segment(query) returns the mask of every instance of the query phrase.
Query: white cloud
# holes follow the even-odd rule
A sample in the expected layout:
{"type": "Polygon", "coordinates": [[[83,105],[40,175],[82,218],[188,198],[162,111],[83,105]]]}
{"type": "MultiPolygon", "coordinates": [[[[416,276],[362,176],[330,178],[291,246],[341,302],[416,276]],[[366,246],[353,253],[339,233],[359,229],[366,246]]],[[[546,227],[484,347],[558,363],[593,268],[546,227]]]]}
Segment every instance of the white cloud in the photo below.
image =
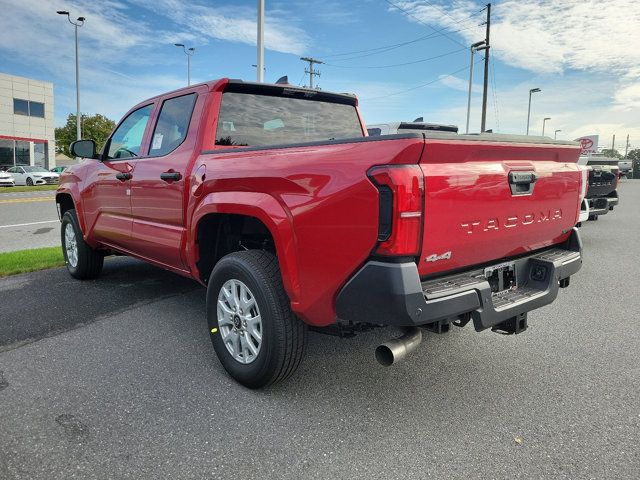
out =
{"type": "MultiPolygon", "coordinates": [[[[462,79],[458,77],[451,75],[439,75],[439,82],[445,86],[459,91],[468,92],[469,85],[468,83],[468,79],[462,79]]],[[[472,88],[472,93],[477,93],[482,92],[482,87],[476,84],[474,84],[472,88]]]]}
{"type": "MultiPolygon", "coordinates": [[[[611,0],[604,2],[597,0],[509,0],[492,5],[491,35],[492,53],[502,60],[511,65],[537,72],[561,72],[566,69],[627,72],[630,65],[640,64],[640,51],[637,47],[640,37],[638,26],[640,22],[640,3],[635,0],[611,0]]],[[[412,21],[420,21],[440,28],[445,27],[458,32],[464,39],[463,43],[470,44],[484,38],[484,28],[478,25],[484,18],[484,13],[472,17],[484,5],[475,2],[456,0],[450,2],[432,1],[427,4],[419,0],[396,2],[400,7],[413,15],[406,17],[412,21]]]]}
{"type": "MultiPolygon", "coordinates": [[[[531,125],[532,132],[540,133],[543,117],[552,117],[547,132],[562,128],[561,138],[573,138],[596,132],[609,142],[614,132],[623,137],[628,133],[638,141],[640,137],[640,31],[640,3],[635,0],[615,0],[604,2],[593,0],[509,0],[492,4],[491,47],[492,58],[535,73],[529,82],[498,89],[498,114],[501,132],[524,133],[526,126],[527,92],[531,87],[542,87],[543,92],[534,97],[531,125]]],[[[477,14],[484,4],[464,0],[442,1],[411,0],[394,2],[410,14],[406,20],[425,23],[437,29],[447,28],[448,36],[467,45],[484,38],[484,27],[477,26],[484,18],[485,13],[477,14]]],[[[466,103],[462,98],[445,111],[433,111],[432,115],[461,125],[466,113],[466,103]]],[[[490,93],[488,111],[488,126],[497,126],[495,107],[490,93]]],[[[461,83],[447,78],[443,83],[461,87],[461,83]]],[[[477,131],[479,121],[471,121],[477,131]]],[[[390,11],[401,12],[391,7],[390,11]]]]}
{"type": "MultiPolygon", "coordinates": [[[[164,15],[183,27],[196,33],[202,38],[218,39],[251,45],[255,45],[257,41],[257,13],[256,9],[236,5],[224,7],[214,7],[207,3],[185,2],[178,0],[138,0],[138,4],[150,10],[157,14],[164,15]]],[[[265,17],[265,48],[284,53],[302,54],[307,47],[308,37],[304,30],[292,24],[286,12],[276,11],[267,11],[265,17]]]]}

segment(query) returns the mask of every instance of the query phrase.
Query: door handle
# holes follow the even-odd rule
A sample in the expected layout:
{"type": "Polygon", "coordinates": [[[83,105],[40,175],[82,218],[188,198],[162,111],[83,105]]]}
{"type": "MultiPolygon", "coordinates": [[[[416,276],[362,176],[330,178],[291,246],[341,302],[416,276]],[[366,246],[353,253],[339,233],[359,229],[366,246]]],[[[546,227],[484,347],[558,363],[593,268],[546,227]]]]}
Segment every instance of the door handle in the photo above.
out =
{"type": "Polygon", "coordinates": [[[132,174],[130,173],[118,173],[114,176],[119,180],[124,181],[129,180],[132,178],[132,174]]]}
{"type": "Polygon", "coordinates": [[[537,176],[535,172],[525,171],[510,171],[508,178],[512,195],[524,195],[531,194],[533,191],[534,185],[537,180],[537,176]]]}
{"type": "Polygon", "coordinates": [[[161,180],[168,182],[173,181],[177,181],[181,179],[182,177],[180,173],[178,172],[162,172],[160,176],[161,180]]]}

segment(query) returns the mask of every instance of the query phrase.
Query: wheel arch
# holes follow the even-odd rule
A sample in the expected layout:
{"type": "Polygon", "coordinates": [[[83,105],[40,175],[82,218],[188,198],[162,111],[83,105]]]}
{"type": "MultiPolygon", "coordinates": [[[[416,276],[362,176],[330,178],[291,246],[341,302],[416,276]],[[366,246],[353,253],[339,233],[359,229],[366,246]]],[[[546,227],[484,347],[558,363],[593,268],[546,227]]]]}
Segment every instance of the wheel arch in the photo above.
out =
{"type": "MultiPolygon", "coordinates": [[[[222,233],[226,233],[224,228],[230,228],[231,234],[245,239],[250,238],[254,243],[250,245],[242,245],[242,240],[235,251],[255,245],[255,240],[272,240],[272,252],[276,255],[280,269],[284,288],[288,295],[294,310],[299,298],[299,280],[297,264],[295,258],[296,244],[289,212],[274,198],[266,194],[257,192],[215,192],[205,197],[194,210],[187,247],[187,251],[192,270],[203,283],[208,282],[208,277],[215,264],[223,254],[230,253],[228,249],[217,250],[217,246],[211,243],[217,238],[221,238],[222,233]]],[[[264,249],[269,250],[268,243],[264,249]]]]}

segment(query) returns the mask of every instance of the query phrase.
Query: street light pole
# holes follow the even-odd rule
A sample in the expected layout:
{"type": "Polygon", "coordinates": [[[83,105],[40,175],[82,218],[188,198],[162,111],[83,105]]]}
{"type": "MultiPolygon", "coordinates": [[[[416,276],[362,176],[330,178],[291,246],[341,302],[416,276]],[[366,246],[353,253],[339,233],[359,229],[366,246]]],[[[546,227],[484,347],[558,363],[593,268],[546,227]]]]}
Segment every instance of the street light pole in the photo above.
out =
{"type": "Polygon", "coordinates": [[[75,28],[75,57],[76,79],[76,128],[77,140],[81,140],[81,125],[80,102],[79,70],[79,56],[78,27],[83,26],[86,17],[78,17],[75,22],[71,20],[70,15],[68,11],[58,11],[55,13],[62,15],[66,15],[68,20],[75,28]]]}
{"type": "Polygon", "coordinates": [[[193,56],[195,52],[195,48],[191,47],[192,48],[186,48],[184,44],[179,43],[173,44],[178,47],[182,47],[184,52],[187,56],[188,76],[188,86],[190,86],[190,62],[191,56],[193,56]]]}
{"type": "Polygon", "coordinates": [[[257,6],[258,10],[257,29],[257,82],[264,82],[264,18],[265,0],[258,0],[257,6]]]}
{"type": "Polygon", "coordinates": [[[563,131],[560,129],[558,129],[554,131],[554,140],[557,139],[557,133],[563,131]]]}
{"type": "Polygon", "coordinates": [[[541,88],[534,88],[529,90],[529,96],[528,109],[527,122],[526,135],[529,135],[530,115],[531,109],[531,98],[533,93],[541,92],[541,88]]]}
{"type": "Polygon", "coordinates": [[[545,131],[545,127],[546,121],[551,119],[551,117],[545,117],[543,120],[542,136],[544,136],[545,131]]]}
{"type": "Polygon", "coordinates": [[[469,78],[468,99],[467,113],[466,124],[466,129],[465,133],[469,134],[470,113],[471,99],[473,78],[474,68],[474,52],[482,50],[486,50],[487,46],[481,47],[481,45],[485,45],[485,41],[480,41],[471,45],[470,50],[470,74],[469,78]]]}

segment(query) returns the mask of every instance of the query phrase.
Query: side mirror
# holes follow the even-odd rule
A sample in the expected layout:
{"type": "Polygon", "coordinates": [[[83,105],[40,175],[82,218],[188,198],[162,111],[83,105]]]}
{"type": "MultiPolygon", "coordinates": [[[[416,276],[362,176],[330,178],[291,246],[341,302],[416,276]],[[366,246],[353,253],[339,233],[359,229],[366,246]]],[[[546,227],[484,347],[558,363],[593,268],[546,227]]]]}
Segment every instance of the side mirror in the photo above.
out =
{"type": "Polygon", "coordinates": [[[70,151],[72,156],[85,158],[89,158],[96,159],[96,143],[92,140],[78,140],[70,143],[70,151]]]}

